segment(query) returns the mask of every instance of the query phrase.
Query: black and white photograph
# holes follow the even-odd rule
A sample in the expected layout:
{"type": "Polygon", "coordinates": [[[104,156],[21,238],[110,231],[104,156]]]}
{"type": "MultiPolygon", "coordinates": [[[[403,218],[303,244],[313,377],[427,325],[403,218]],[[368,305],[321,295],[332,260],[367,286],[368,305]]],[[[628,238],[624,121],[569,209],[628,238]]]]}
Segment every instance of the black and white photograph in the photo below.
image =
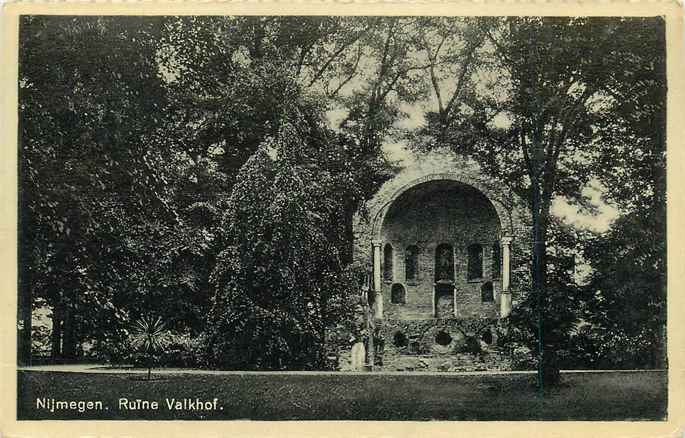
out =
{"type": "Polygon", "coordinates": [[[427,15],[20,15],[18,25],[17,128],[17,152],[16,421],[36,420],[471,421],[667,421],[669,417],[667,326],[667,80],[666,19],[662,16],[443,16],[427,15]]]}

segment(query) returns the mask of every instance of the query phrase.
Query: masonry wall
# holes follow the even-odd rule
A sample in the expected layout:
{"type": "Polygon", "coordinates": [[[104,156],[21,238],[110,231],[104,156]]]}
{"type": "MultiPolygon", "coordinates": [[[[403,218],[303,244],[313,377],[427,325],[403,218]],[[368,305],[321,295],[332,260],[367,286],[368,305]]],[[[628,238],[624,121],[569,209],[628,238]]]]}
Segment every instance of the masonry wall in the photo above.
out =
{"type": "Polygon", "coordinates": [[[443,153],[420,155],[388,182],[355,214],[354,231],[354,260],[372,273],[372,242],[381,241],[381,251],[387,242],[393,246],[393,264],[392,280],[382,282],[383,306],[383,319],[375,321],[383,351],[377,356],[382,357],[382,369],[390,370],[461,371],[509,369],[510,359],[502,355],[496,335],[489,339],[487,334],[499,318],[499,300],[502,280],[491,272],[491,246],[503,236],[513,237],[512,252],[512,295],[515,306],[519,299],[518,284],[528,285],[530,217],[524,202],[504,186],[483,176],[475,162],[443,153]],[[454,249],[454,282],[455,294],[452,299],[438,302],[439,318],[434,317],[435,249],[440,243],[449,243],[454,249]],[[483,277],[472,281],[467,279],[467,246],[477,242],[483,246],[483,277]],[[405,273],[405,251],[410,244],[420,247],[418,277],[415,281],[407,280],[405,273]],[[393,304],[391,300],[392,284],[401,284],[406,294],[404,304],[393,304]],[[483,303],[481,297],[481,285],[492,280],[494,301],[483,303]],[[442,332],[449,334],[449,345],[438,343],[436,337],[442,332]],[[395,337],[398,333],[406,338],[406,345],[395,345],[395,337]],[[474,352],[474,341],[479,344],[474,352]]]}
{"type": "Polygon", "coordinates": [[[380,238],[379,231],[380,220],[393,203],[394,197],[400,192],[426,181],[446,180],[457,181],[476,188],[488,198],[497,212],[501,222],[502,235],[514,236],[514,245],[528,247],[522,240],[528,240],[529,226],[521,221],[531,220],[524,201],[517,197],[505,186],[484,176],[475,162],[443,152],[416,155],[409,165],[398,171],[396,175],[385,183],[372,198],[361,207],[354,218],[354,249],[353,253],[355,262],[371,270],[372,262],[372,241],[380,238]]]}
{"type": "Polygon", "coordinates": [[[463,320],[385,320],[380,331],[384,341],[381,369],[391,371],[464,371],[507,370],[511,369],[511,359],[498,348],[496,320],[484,318],[463,320]],[[440,344],[435,341],[439,333],[447,334],[449,342],[440,344]],[[403,344],[398,344],[396,337],[400,333],[407,341],[403,344]]]}
{"type": "Polygon", "coordinates": [[[419,185],[397,199],[386,216],[382,229],[382,249],[389,243],[393,247],[392,280],[385,279],[382,288],[384,300],[384,318],[395,319],[422,319],[434,317],[437,303],[438,318],[460,318],[497,317],[498,311],[499,293],[501,289],[500,277],[492,272],[492,247],[499,244],[500,228],[497,214],[489,201],[483,194],[468,186],[451,181],[434,181],[419,185]],[[453,270],[454,274],[453,293],[448,292],[452,285],[444,285],[445,293],[435,297],[436,274],[435,269],[438,245],[451,245],[453,252],[453,270]],[[483,249],[483,276],[472,280],[467,278],[468,259],[467,247],[478,243],[483,249]],[[419,247],[418,266],[418,278],[414,281],[406,278],[406,251],[411,244],[419,247]],[[405,303],[392,304],[391,291],[395,283],[401,284],[406,294],[405,303]],[[487,282],[492,282],[494,290],[494,301],[482,302],[481,287],[487,282]]]}

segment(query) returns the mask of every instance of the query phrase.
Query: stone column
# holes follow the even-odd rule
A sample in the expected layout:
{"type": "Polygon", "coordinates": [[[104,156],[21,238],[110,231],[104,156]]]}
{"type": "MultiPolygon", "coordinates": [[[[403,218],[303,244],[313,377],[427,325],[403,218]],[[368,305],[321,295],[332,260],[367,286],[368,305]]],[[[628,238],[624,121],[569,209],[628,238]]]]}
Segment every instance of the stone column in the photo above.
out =
{"type": "Polygon", "coordinates": [[[381,319],[383,315],[383,302],[382,289],[381,254],[381,248],[382,242],[378,240],[374,240],[372,243],[373,247],[373,292],[375,295],[375,318],[381,319]]]}
{"type": "Polygon", "coordinates": [[[434,283],[432,290],[432,314],[434,318],[437,318],[436,296],[436,287],[434,283]]]}
{"type": "Polygon", "coordinates": [[[511,313],[512,305],[512,301],[510,289],[510,246],[512,241],[512,237],[502,237],[501,241],[502,249],[502,289],[500,297],[500,317],[503,318],[507,317],[511,313]]]}

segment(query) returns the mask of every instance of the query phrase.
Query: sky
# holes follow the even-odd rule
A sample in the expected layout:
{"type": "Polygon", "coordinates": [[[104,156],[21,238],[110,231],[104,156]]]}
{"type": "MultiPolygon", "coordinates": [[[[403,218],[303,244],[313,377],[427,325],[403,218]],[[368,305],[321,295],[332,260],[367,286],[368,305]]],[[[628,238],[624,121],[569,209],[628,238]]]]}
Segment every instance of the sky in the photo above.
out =
{"type": "Polygon", "coordinates": [[[590,198],[592,205],[596,207],[598,212],[596,215],[580,212],[577,207],[569,203],[562,197],[558,197],[553,200],[552,207],[552,213],[566,222],[579,228],[583,228],[598,232],[603,232],[608,230],[611,224],[619,215],[619,211],[612,205],[605,202],[601,197],[603,188],[600,182],[593,178],[583,190],[582,194],[590,198]]]}
{"type": "MultiPolygon", "coordinates": [[[[613,206],[606,203],[601,196],[603,188],[598,180],[592,179],[583,190],[583,195],[590,199],[595,209],[594,213],[581,211],[562,197],[554,198],[552,206],[552,214],[560,218],[567,224],[597,232],[605,232],[619,215],[618,210],[613,206]]],[[[403,114],[395,123],[394,127],[400,130],[412,130],[422,126],[425,122],[424,114],[428,111],[436,111],[438,107],[436,95],[434,91],[425,99],[411,104],[407,103],[400,103],[400,109],[403,114]]],[[[383,145],[383,150],[389,160],[407,166],[417,159],[417,154],[408,149],[406,142],[388,138],[383,145]]],[[[504,79],[499,71],[487,73],[481,72],[476,82],[484,94],[498,93],[500,84],[504,79]]],[[[335,129],[348,113],[342,108],[333,108],[326,114],[331,126],[335,129]]],[[[440,87],[445,96],[449,96],[454,90],[452,83],[453,72],[442,72],[447,75],[440,79],[440,87]]],[[[491,123],[499,127],[506,127],[511,124],[511,120],[501,112],[491,123]]],[[[341,93],[350,93],[360,84],[352,85],[348,84],[349,88],[341,93]]]]}
{"type": "MultiPolygon", "coordinates": [[[[591,203],[596,209],[596,214],[581,211],[578,207],[570,203],[564,197],[556,197],[553,201],[551,209],[552,214],[561,219],[567,224],[597,232],[603,232],[608,230],[611,224],[619,215],[618,209],[604,201],[602,197],[603,187],[597,179],[592,179],[583,190],[582,194],[590,199],[591,203]]],[[[387,140],[383,145],[383,150],[389,160],[398,162],[403,166],[408,166],[418,159],[417,154],[408,149],[406,142],[387,140]]],[[[414,129],[424,124],[424,115],[427,104],[421,103],[414,105],[406,105],[401,108],[406,115],[396,123],[395,127],[403,129],[414,129]]],[[[331,126],[336,126],[345,117],[345,111],[340,109],[328,111],[327,116],[331,126]]]]}

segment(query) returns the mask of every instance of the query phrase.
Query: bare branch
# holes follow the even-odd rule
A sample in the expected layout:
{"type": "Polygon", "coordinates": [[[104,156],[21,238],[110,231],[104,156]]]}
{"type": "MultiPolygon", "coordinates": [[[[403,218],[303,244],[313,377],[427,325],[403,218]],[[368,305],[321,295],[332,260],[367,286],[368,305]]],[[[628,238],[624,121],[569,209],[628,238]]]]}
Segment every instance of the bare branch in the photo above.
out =
{"type": "Polygon", "coordinates": [[[492,34],[490,29],[486,29],[485,32],[486,35],[490,41],[495,47],[497,49],[498,53],[506,62],[509,65],[513,64],[513,60],[506,55],[507,51],[497,40],[492,34]]]}
{"type": "Polygon", "coordinates": [[[329,94],[329,97],[333,97],[337,95],[344,86],[348,83],[356,76],[359,63],[362,57],[363,51],[361,46],[359,46],[358,51],[357,57],[351,73],[339,85],[333,92],[329,94]]]}
{"type": "Polygon", "coordinates": [[[388,67],[387,63],[388,59],[388,55],[390,51],[390,46],[391,40],[394,35],[394,28],[396,24],[396,20],[391,20],[390,24],[384,44],[379,71],[378,74],[378,79],[374,86],[372,93],[371,99],[377,102],[378,98],[378,89],[381,87],[382,81],[386,73],[388,67]]]}
{"type": "Polygon", "coordinates": [[[318,81],[333,62],[344,51],[359,40],[363,34],[360,32],[355,35],[351,40],[345,43],[329,57],[322,67],[317,71],[312,79],[306,87],[310,87],[318,81]]]}
{"type": "Polygon", "coordinates": [[[465,79],[471,64],[476,47],[476,44],[471,44],[469,47],[466,58],[463,65],[458,78],[456,88],[452,96],[445,109],[446,113],[447,121],[450,122],[453,120],[450,116],[454,108],[458,98],[461,94],[464,84],[465,79]]]}
{"type": "Polygon", "coordinates": [[[299,76],[301,73],[303,65],[304,67],[304,62],[307,56],[311,51],[311,50],[314,46],[314,42],[313,42],[305,47],[301,47],[300,50],[300,54],[298,58],[296,73],[296,76],[300,77],[299,76]]]}
{"type": "Polygon", "coordinates": [[[439,112],[442,115],[444,112],[444,108],[440,89],[435,70],[436,61],[442,46],[448,37],[444,35],[436,50],[434,56],[430,50],[430,46],[427,41],[423,38],[424,43],[424,47],[427,53],[428,58],[430,62],[429,67],[429,71],[433,88],[435,92],[438,102],[439,112]]]}

